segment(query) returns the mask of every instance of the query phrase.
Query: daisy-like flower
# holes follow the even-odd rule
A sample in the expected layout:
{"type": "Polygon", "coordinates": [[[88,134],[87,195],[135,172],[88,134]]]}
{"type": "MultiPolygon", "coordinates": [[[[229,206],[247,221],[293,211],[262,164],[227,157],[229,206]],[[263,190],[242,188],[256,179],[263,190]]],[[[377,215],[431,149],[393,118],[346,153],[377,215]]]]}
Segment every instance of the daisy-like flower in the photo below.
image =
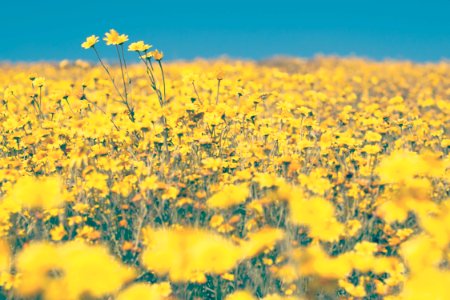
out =
{"type": "Polygon", "coordinates": [[[142,58],[140,59],[147,60],[145,59],[150,60],[153,56],[153,51],[151,51],[149,52],[145,53],[139,57],[142,58]]]}
{"type": "Polygon", "coordinates": [[[155,60],[158,61],[162,60],[164,56],[163,52],[162,51],[160,52],[159,50],[156,50],[152,51],[152,58],[153,56],[155,60]]]}
{"type": "Polygon", "coordinates": [[[120,45],[127,41],[128,41],[128,35],[123,34],[119,34],[116,30],[112,29],[109,32],[105,33],[105,36],[103,40],[107,42],[105,43],[108,45],[120,45]]]}
{"type": "Polygon", "coordinates": [[[143,41],[139,41],[137,42],[131,43],[128,48],[128,51],[140,52],[144,52],[151,48],[153,46],[144,43],[143,41]]]}
{"type": "Polygon", "coordinates": [[[85,43],[84,41],[81,45],[82,48],[87,49],[92,48],[97,42],[98,44],[99,38],[97,36],[93,35],[92,35],[88,37],[87,36],[85,43]]]}

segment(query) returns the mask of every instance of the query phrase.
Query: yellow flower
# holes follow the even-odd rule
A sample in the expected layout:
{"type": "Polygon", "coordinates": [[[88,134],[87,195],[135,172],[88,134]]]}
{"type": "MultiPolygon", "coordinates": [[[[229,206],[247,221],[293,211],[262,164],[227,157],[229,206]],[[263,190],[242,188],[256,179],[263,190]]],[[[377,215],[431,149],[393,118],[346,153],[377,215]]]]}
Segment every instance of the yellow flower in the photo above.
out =
{"type": "Polygon", "coordinates": [[[62,245],[59,250],[62,261],[63,277],[66,284],[68,293],[72,297],[77,298],[86,293],[94,297],[100,298],[105,295],[113,293],[119,290],[123,284],[127,282],[133,278],[135,274],[133,270],[125,266],[110,255],[108,250],[104,247],[100,246],[90,246],[81,242],[69,242],[62,245]]]}
{"type": "Polygon", "coordinates": [[[7,198],[19,204],[21,207],[31,209],[44,209],[48,210],[54,208],[61,207],[64,203],[64,197],[62,194],[62,185],[61,180],[57,177],[48,177],[36,178],[28,176],[20,178],[16,183],[7,198]]]}
{"type": "Polygon", "coordinates": [[[171,292],[171,288],[170,283],[166,282],[155,284],[150,285],[146,283],[136,283],[128,287],[124,290],[119,293],[115,299],[118,300],[141,300],[145,299],[160,300],[166,299],[170,296],[171,292]]]}
{"type": "Polygon", "coordinates": [[[155,175],[151,175],[147,177],[140,183],[140,188],[144,191],[150,190],[151,191],[155,191],[159,186],[158,181],[158,177],[155,175]]]}
{"type": "Polygon", "coordinates": [[[377,244],[375,243],[370,242],[366,241],[364,241],[357,243],[354,247],[354,249],[360,254],[367,256],[373,255],[377,250],[377,244]]]}
{"type": "Polygon", "coordinates": [[[266,227],[256,232],[250,233],[248,236],[248,240],[241,243],[242,250],[244,257],[250,258],[256,255],[265,249],[273,247],[276,243],[284,238],[284,233],[281,229],[275,228],[266,227]]]}
{"type": "Polygon", "coordinates": [[[96,43],[98,43],[99,39],[100,38],[94,35],[90,35],[92,36],[87,37],[85,43],[84,41],[81,45],[82,48],[87,49],[88,49],[95,46],[96,43]]]}
{"type": "Polygon", "coordinates": [[[367,132],[366,133],[364,139],[369,142],[380,142],[382,138],[381,134],[378,133],[373,131],[369,131],[367,132]]]}
{"type": "Polygon", "coordinates": [[[383,183],[393,183],[408,182],[417,175],[426,173],[427,168],[426,164],[419,154],[413,152],[405,151],[401,151],[399,152],[395,152],[381,161],[378,168],[378,172],[383,183]]]}
{"type": "Polygon", "coordinates": [[[378,145],[368,145],[370,144],[366,145],[360,150],[365,153],[373,155],[377,154],[381,152],[381,147],[378,145]]]}
{"type": "Polygon", "coordinates": [[[66,236],[67,232],[65,230],[64,226],[61,224],[55,227],[50,231],[51,239],[55,241],[59,241],[62,240],[63,237],[66,236]]]}
{"type": "Polygon", "coordinates": [[[128,35],[123,34],[119,35],[119,34],[116,30],[112,29],[109,32],[105,33],[105,36],[103,40],[107,42],[105,43],[108,45],[120,45],[127,41],[128,41],[128,35]]]}
{"type": "Polygon", "coordinates": [[[0,231],[0,298],[59,300],[92,299],[146,299],[211,298],[293,300],[296,296],[334,298],[447,299],[450,274],[449,124],[450,120],[450,63],[443,62],[420,65],[408,62],[368,62],[363,59],[321,57],[308,62],[292,59],[271,60],[263,64],[225,59],[172,63],[166,69],[158,67],[165,55],[141,41],[127,42],[128,36],[109,30],[105,36],[90,36],[80,43],[83,49],[96,49],[96,44],[105,37],[106,43],[135,52],[146,60],[144,66],[96,65],[81,60],[51,64],[1,64],[0,69],[0,231]],[[139,278],[125,263],[140,266],[139,278]],[[221,294],[214,294],[217,280],[223,288],[221,294]],[[156,283],[168,279],[175,284],[173,294],[169,282],[156,283]],[[250,292],[229,294],[248,287],[250,292]]]}
{"type": "Polygon", "coordinates": [[[67,299],[79,299],[83,294],[98,298],[117,292],[125,283],[134,277],[134,271],[118,262],[109,254],[107,249],[101,246],[90,246],[78,241],[74,241],[58,245],[42,242],[31,244],[17,255],[16,262],[17,271],[22,275],[17,288],[18,293],[23,296],[32,296],[43,291],[46,299],[61,299],[62,292],[67,299]]]}
{"type": "Polygon", "coordinates": [[[214,159],[215,158],[207,158],[203,160],[202,159],[202,164],[203,164],[205,168],[210,169],[214,171],[217,171],[221,169],[223,165],[223,163],[222,159],[218,158],[214,159]]]}
{"type": "Polygon", "coordinates": [[[223,216],[221,215],[215,215],[211,217],[209,224],[212,228],[216,228],[223,224],[224,220],[223,216]]]}
{"type": "Polygon", "coordinates": [[[163,201],[164,200],[176,199],[179,193],[179,191],[176,187],[172,186],[170,186],[170,188],[169,186],[163,194],[162,197],[163,201]]]}
{"type": "Polygon", "coordinates": [[[164,56],[163,52],[161,51],[155,50],[151,52],[153,54],[151,54],[154,59],[158,61],[162,60],[164,56]]]}
{"type": "Polygon", "coordinates": [[[238,291],[228,295],[225,299],[226,300],[253,300],[257,299],[249,292],[245,291],[238,291]]]}
{"type": "Polygon", "coordinates": [[[153,52],[151,51],[149,52],[148,52],[140,56],[141,59],[146,60],[150,60],[153,56],[153,52]]]}
{"type": "Polygon", "coordinates": [[[328,179],[324,176],[326,171],[322,169],[318,168],[315,168],[317,169],[311,171],[309,175],[301,174],[297,177],[302,186],[304,186],[309,190],[317,194],[322,195],[323,195],[332,188],[332,185],[328,179]]]}
{"type": "Polygon", "coordinates": [[[359,231],[362,227],[362,226],[359,220],[353,219],[349,220],[348,220],[345,225],[346,227],[346,233],[350,236],[355,236],[359,231]]]}
{"type": "Polygon", "coordinates": [[[344,225],[337,221],[335,217],[335,210],[333,204],[323,198],[317,197],[313,197],[309,199],[305,199],[303,194],[301,192],[293,193],[293,197],[289,200],[291,221],[295,224],[303,225],[309,228],[311,237],[315,237],[325,241],[334,241],[339,239],[340,235],[344,233],[345,228],[344,225]]]}
{"type": "Polygon", "coordinates": [[[331,257],[318,245],[311,245],[304,249],[296,249],[292,251],[291,256],[294,260],[296,266],[299,273],[305,276],[312,275],[317,275],[323,278],[332,279],[338,279],[346,277],[352,270],[352,266],[347,256],[343,255],[335,257],[331,257]]]}
{"type": "Polygon", "coordinates": [[[128,51],[143,52],[144,52],[151,48],[153,46],[144,43],[143,41],[139,41],[137,42],[131,43],[128,48],[128,51]]]}
{"type": "Polygon", "coordinates": [[[238,185],[231,185],[223,187],[221,191],[215,194],[207,200],[207,205],[212,208],[225,208],[245,202],[245,201],[249,195],[249,188],[247,184],[242,184],[238,185]]]}
{"type": "Polygon", "coordinates": [[[148,228],[143,231],[147,247],[142,256],[143,264],[150,270],[161,276],[168,274],[173,281],[189,281],[200,273],[222,274],[228,271],[234,267],[242,257],[240,247],[229,240],[217,234],[205,230],[189,228],[171,229],[154,229],[148,228]]]}
{"type": "Polygon", "coordinates": [[[16,264],[17,272],[22,275],[17,287],[17,291],[19,295],[27,297],[32,296],[45,289],[53,279],[57,280],[58,279],[52,272],[57,273],[61,271],[60,267],[60,263],[58,260],[58,253],[55,246],[51,244],[43,242],[33,243],[19,253],[16,257],[16,264]]]}
{"type": "Polygon", "coordinates": [[[339,285],[343,288],[344,288],[346,292],[353,296],[358,298],[362,298],[366,296],[366,292],[363,284],[356,285],[356,286],[349,282],[345,280],[339,280],[339,285]]]}

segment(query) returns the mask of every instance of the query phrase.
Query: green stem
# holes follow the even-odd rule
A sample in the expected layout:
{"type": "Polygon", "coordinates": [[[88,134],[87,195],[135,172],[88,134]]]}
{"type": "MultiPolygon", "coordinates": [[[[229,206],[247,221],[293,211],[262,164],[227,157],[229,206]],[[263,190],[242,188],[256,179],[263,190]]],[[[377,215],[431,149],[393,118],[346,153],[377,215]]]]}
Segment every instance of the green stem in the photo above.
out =
{"type": "Polygon", "coordinates": [[[166,89],[165,76],[161,61],[162,60],[158,60],[158,63],[161,71],[163,84],[163,103],[165,106],[166,100],[166,89]]]}
{"type": "Polygon", "coordinates": [[[124,89],[125,101],[127,101],[128,97],[127,91],[127,87],[125,79],[124,70],[122,60],[119,49],[119,48],[116,44],[116,48],[119,60],[121,71],[123,85],[124,89]]]}
{"type": "Polygon", "coordinates": [[[122,100],[125,101],[125,100],[122,94],[118,88],[113,77],[112,76],[109,70],[104,63],[94,45],[92,48],[96,54],[97,57],[101,65],[104,69],[108,75],[113,84],[114,87],[116,91],[122,100]]]}
{"type": "Polygon", "coordinates": [[[198,101],[199,99],[200,104],[203,104],[201,100],[195,85],[195,83],[196,82],[192,81],[192,84],[195,92],[197,96],[198,101]]]}

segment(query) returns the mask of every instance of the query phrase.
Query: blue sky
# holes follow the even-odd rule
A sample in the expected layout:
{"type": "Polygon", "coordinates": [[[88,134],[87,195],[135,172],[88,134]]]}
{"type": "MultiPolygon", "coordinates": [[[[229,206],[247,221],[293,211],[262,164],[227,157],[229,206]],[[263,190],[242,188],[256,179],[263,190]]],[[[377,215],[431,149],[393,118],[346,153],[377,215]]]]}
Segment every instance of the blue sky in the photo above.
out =
{"type": "MultiPolygon", "coordinates": [[[[164,51],[167,59],[191,59],[197,57],[211,58],[226,55],[235,58],[261,59],[275,55],[310,57],[316,54],[335,55],[355,55],[378,59],[388,58],[421,61],[435,61],[450,57],[450,1],[393,1],[367,1],[363,0],[355,1],[298,1],[274,0],[246,1],[242,0],[212,1],[114,1],[85,1],[18,1],[6,0],[1,3],[0,20],[0,60],[24,61],[74,59],[95,59],[92,53],[81,48],[80,44],[88,35],[95,34],[101,36],[111,28],[129,35],[130,41],[143,40],[164,51]]],[[[100,51],[106,58],[113,55],[113,50],[101,45],[100,51]]]]}

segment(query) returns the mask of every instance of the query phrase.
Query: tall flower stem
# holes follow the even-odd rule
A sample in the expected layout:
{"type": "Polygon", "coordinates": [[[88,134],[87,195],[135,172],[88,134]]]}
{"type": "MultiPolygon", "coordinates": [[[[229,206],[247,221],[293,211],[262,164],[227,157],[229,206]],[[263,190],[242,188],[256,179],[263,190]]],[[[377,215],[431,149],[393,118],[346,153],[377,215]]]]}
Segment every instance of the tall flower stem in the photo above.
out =
{"type": "Polygon", "coordinates": [[[122,94],[118,88],[115,82],[115,81],[106,65],[105,65],[98,52],[96,48],[94,47],[92,47],[92,48],[96,54],[97,57],[101,65],[108,75],[113,84],[114,87],[116,91],[123,101],[125,101],[125,100],[122,94]]]}
{"type": "Polygon", "coordinates": [[[166,89],[165,76],[161,61],[162,60],[158,60],[158,63],[161,71],[163,84],[163,104],[165,105],[167,99],[166,98],[166,89]]]}

